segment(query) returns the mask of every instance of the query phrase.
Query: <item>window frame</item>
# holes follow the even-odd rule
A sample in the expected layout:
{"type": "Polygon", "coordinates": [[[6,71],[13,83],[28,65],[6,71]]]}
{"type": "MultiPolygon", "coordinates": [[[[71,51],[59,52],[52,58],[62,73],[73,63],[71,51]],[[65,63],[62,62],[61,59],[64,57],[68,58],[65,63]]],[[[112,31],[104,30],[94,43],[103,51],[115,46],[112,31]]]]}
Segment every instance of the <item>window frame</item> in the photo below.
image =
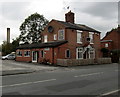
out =
{"type": "Polygon", "coordinates": [[[77,30],[77,43],[83,44],[82,43],[82,31],[81,30],[77,30]],[[79,36],[80,34],[80,38],[79,36]]]}
{"type": "Polygon", "coordinates": [[[83,59],[83,52],[83,48],[76,48],[76,59],[83,59]],[[82,53],[81,54],[82,57],[80,58],[78,58],[78,53],[82,53]],[[81,49],[80,51],[78,50],[81,49]]]}
{"type": "Polygon", "coordinates": [[[44,50],[41,50],[40,52],[41,58],[44,58],[44,50]]]}
{"type": "Polygon", "coordinates": [[[64,29],[60,29],[59,31],[58,29],[58,40],[66,40],[65,39],[65,30],[64,29]],[[61,38],[60,33],[61,33],[63,32],[62,36],[63,34],[62,39],[59,38],[61,38]],[[61,31],[62,32],[60,32],[60,31],[61,31]]]}
{"type": "Polygon", "coordinates": [[[109,46],[109,44],[107,43],[105,43],[105,47],[108,48],[109,46]]]}
{"type": "Polygon", "coordinates": [[[94,44],[94,32],[89,32],[90,44],[94,44]],[[92,37],[91,38],[91,36],[92,36],[92,37]]]}
{"type": "Polygon", "coordinates": [[[48,36],[46,35],[44,35],[44,41],[45,43],[48,42],[48,36]]]}
{"type": "Polygon", "coordinates": [[[95,49],[93,47],[91,50],[90,48],[89,55],[89,59],[95,59],[95,49]],[[93,54],[93,58],[91,58],[91,51],[93,54]]]}
{"type": "Polygon", "coordinates": [[[18,57],[22,57],[22,55],[23,55],[21,50],[19,50],[19,52],[18,50],[16,54],[17,56],[18,57]]]}
{"type": "Polygon", "coordinates": [[[70,49],[66,49],[68,50],[65,50],[65,58],[69,58],[70,58],[71,54],[70,49]],[[69,51],[69,57],[67,55],[67,51],[69,51]]]}
{"type": "Polygon", "coordinates": [[[54,34],[53,38],[54,36],[54,40],[57,40],[57,34],[54,34]]]}
{"type": "Polygon", "coordinates": [[[24,57],[30,57],[30,51],[26,50],[25,49],[24,53],[24,57]],[[25,55],[25,53],[26,51],[27,55],[25,55]],[[27,53],[27,52],[28,52],[29,53],[27,53]]]}

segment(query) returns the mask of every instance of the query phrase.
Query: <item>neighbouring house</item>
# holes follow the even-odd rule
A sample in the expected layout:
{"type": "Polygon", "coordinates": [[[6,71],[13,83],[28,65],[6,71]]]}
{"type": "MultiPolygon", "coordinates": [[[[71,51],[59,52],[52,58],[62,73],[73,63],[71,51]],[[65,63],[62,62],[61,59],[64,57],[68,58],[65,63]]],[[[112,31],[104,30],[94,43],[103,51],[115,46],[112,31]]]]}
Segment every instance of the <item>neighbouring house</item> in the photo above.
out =
{"type": "Polygon", "coordinates": [[[54,20],[51,20],[42,33],[41,33],[43,37],[42,38],[42,43],[31,44],[27,44],[21,45],[17,48],[16,53],[16,61],[22,61],[35,62],[42,63],[57,64],[57,60],[60,59],[95,59],[100,58],[100,37],[100,32],[94,29],[82,24],[75,24],[74,19],[74,13],[70,11],[69,12],[65,14],[65,21],[54,20]]]}
{"type": "Polygon", "coordinates": [[[102,56],[105,57],[111,57],[112,58],[112,62],[118,62],[119,58],[120,48],[120,28],[119,25],[116,29],[112,29],[112,30],[106,33],[105,38],[104,36],[102,40],[101,38],[101,48],[102,56]]]}

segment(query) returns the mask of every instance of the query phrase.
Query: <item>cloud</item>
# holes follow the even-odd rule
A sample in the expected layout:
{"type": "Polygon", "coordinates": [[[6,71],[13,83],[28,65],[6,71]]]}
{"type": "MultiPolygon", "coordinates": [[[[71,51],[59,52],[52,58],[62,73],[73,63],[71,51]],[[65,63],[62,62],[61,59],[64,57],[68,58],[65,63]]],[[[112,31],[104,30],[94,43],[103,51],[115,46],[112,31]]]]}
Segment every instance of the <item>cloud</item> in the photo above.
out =
{"type": "Polygon", "coordinates": [[[110,19],[117,18],[118,14],[117,15],[118,11],[118,3],[116,2],[96,2],[98,3],[94,2],[96,3],[92,3],[92,6],[87,7],[83,9],[82,8],[82,12],[84,12],[90,14],[94,16],[101,17],[106,19],[110,19]]]}
{"type": "Polygon", "coordinates": [[[26,10],[29,5],[29,2],[4,2],[0,5],[2,5],[2,16],[4,19],[11,20],[15,20],[13,21],[21,19],[26,13],[27,10],[26,10]]]}
{"type": "Polygon", "coordinates": [[[50,20],[53,19],[64,20],[65,18],[65,13],[69,11],[71,9],[75,14],[75,19],[76,23],[84,24],[94,28],[102,32],[101,34],[103,37],[105,33],[113,28],[117,26],[118,14],[118,5],[116,1],[119,1],[117,0],[77,0],[8,0],[1,0],[0,5],[0,22],[1,20],[0,27],[0,44],[1,42],[1,41],[6,40],[6,31],[7,27],[10,27],[11,29],[11,39],[12,39],[19,36],[20,33],[19,28],[19,27],[24,20],[26,18],[32,14],[36,12],[37,12],[42,15],[44,15],[45,18],[50,20]],[[70,9],[66,9],[69,5],[70,7],[70,9]],[[2,2],[3,1],[5,2],[2,2]]]}
{"type": "Polygon", "coordinates": [[[70,8],[74,13],[75,11],[75,19],[76,23],[84,24],[94,28],[97,30],[101,31],[102,32],[101,35],[103,37],[107,31],[111,30],[113,28],[117,27],[118,21],[118,3],[116,2],[80,2],[77,0],[74,1],[70,3],[69,2],[70,8]]]}

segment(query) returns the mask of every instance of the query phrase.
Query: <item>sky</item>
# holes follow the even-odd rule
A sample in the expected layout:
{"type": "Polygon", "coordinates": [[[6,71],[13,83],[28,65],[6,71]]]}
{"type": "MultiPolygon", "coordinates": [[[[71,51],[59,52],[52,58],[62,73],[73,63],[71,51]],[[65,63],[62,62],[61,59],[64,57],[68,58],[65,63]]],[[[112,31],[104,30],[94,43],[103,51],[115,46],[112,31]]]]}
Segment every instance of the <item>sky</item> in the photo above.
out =
{"type": "Polygon", "coordinates": [[[101,38],[105,36],[105,33],[109,31],[113,28],[116,28],[118,24],[118,1],[120,0],[1,0],[0,3],[0,43],[1,45],[3,41],[6,41],[7,28],[10,28],[10,38],[12,43],[12,39],[14,39],[20,35],[19,26],[23,23],[26,18],[32,14],[36,13],[36,12],[43,16],[50,21],[53,19],[64,21],[65,21],[65,13],[66,13],[71,10],[71,11],[75,13],[75,23],[79,24],[83,24],[95,29],[101,32],[101,38]],[[69,6],[69,9],[66,8],[69,6]]]}

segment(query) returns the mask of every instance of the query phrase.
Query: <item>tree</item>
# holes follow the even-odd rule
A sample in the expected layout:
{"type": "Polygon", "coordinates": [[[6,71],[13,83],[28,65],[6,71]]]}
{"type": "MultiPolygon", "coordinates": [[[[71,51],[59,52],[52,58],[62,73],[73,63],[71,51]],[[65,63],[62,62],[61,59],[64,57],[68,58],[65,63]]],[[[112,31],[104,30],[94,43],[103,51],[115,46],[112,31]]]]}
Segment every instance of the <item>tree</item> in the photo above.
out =
{"type": "Polygon", "coordinates": [[[6,55],[10,53],[11,53],[12,49],[12,44],[10,43],[5,42],[7,41],[3,41],[2,48],[2,55],[6,55]]]}
{"type": "Polygon", "coordinates": [[[17,37],[16,39],[13,39],[12,44],[12,51],[10,52],[15,52],[17,47],[19,46],[20,38],[17,37]]]}
{"type": "Polygon", "coordinates": [[[20,39],[18,38],[14,39],[13,39],[12,43],[8,43],[5,41],[3,41],[2,48],[1,47],[2,51],[2,54],[5,55],[12,53],[10,52],[15,52],[16,51],[16,47],[20,46],[19,45],[19,43],[20,39]]]}
{"type": "Polygon", "coordinates": [[[35,13],[30,16],[27,17],[29,18],[26,18],[24,22],[21,24],[20,29],[21,33],[20,36],[20,40],[24,43],[36,43],[41,42],[41,33],[44,29],[48,23],[48,20],[43,17],[44,16],[37,13],[35,13]]]}

